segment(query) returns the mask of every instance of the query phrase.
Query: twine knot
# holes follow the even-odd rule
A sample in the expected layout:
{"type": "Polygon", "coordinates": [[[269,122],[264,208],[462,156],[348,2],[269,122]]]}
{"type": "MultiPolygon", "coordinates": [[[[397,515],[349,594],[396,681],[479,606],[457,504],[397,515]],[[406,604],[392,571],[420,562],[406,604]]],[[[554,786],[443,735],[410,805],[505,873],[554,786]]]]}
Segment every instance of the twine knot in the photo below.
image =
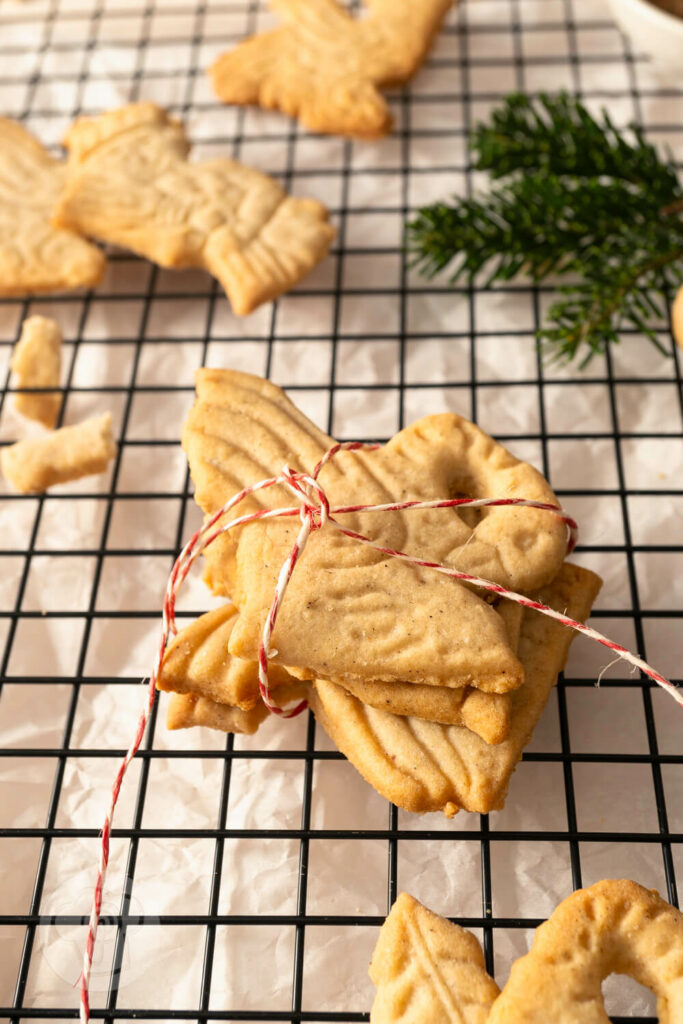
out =
{"type": "Polygon", "coordinates": [[[302,524],[307,523],[311,533],[319,530],[331,519],[330,503],[322,486],[314,476],[300,472],[296,472],[289,467],[284,465],[281,476],[283,482],[297,499],[301,505],[299,514],[302,524]]]}

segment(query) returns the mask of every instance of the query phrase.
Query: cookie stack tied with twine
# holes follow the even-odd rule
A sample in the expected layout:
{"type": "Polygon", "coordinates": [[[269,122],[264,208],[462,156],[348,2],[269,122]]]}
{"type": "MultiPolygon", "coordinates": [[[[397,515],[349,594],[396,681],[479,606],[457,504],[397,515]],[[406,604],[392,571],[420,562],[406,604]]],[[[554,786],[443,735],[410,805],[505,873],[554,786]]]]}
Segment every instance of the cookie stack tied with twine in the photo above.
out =
{"type": "Polygon", "coordinates": [[[566,659],[573,631],[534,610],[539,602],[572,621],[586,618],[601,585],[597,575],[564,561],[572,535],[569,521],[544,478],[469,422],[453,414],[431,415],[403,430],[384,446],[339,446],[299,412],[280,389],[260,378],[225,370],[199,370],[196,399],[182,434],[200,508],[214,520],[210,533],[172,583],[167,611],[172,622],[174,595],[200,549],[206,557],[206,584],[231,602],[198,618],[168,646],[156,685],[173,693],[168,718],[170,729],[203,724],[228,731],[254,732],[267,714],[303,697],[337,746],[380,793],[406,810],[455,812],[461,808],[484,813],[502,806],[511,776],[566,659]],[[257,515],[258,519],[221,533],[226,522],[257,515]],[[294,491],[311,511],[308,520],[291,498],[294,491]],[[229,512],[220,512],[231,495],[237,496],[229,512]],[[512,591],[527,607],[503,596],[512,591]],[[470,584],[483,577],[487,591],[470,584]],[[302,521],[310,523],[302,543],[302,521]]]}

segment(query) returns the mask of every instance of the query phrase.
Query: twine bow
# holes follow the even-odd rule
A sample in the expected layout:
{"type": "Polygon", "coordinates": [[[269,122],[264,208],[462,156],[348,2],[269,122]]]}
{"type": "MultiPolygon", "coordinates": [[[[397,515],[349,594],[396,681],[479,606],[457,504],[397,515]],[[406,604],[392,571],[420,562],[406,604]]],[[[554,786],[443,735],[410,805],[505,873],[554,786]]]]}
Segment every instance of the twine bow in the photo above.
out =
{"type": "Polygon", "coordinates": [[[380,445],[346,441],[335,445],[326,452],[310,474],[295,471],[286,465],[278,476],[265,479],[240,491],[211,516],[186,544],[175,562],[168,581],[163,604],[161,640],[148,686],[147,700],[139,718],[134,739],[118,770],[103,827],[99,863],[80,980],[80,1019],[85,1024],[90,1020],[89,981],[108,861],[112,820],[123,778],[130,762],[138,751],[156,696],[156,684],[169,638],[176,635],[175,606],[178,593],[198,556],[222,534],[252,522],[269,519],[299,517],[302,526],[279,574],[272,603],[264,625],[258,653],[259,691],[269,711],[284,718],[292,718],[306,709],[307,701],[303,700],[292,708],[282,709],[273,699],[268,682],[268,662],[277,653],[271,650],[271,640],[280,607],[295,568],[311,534],[327,526],[333,527],[352,540],[365,544],[383,554],[422,568],[430,569],[487,591],[545,615],[599,643],[640,670],[665,690],[683,707],[683,692],[638,657],[592,628],[545,605],[493,582],[461,571],[442,563],[426,560],[380,545],[364,535],[343,526],[335,517],[356,512],[384,512],[443,508],[528,507],[548,511],[566,524],[568,532],[567,554],[574,550],[578,537],[578,524],[563,508],[552,504],[519,498],[446,499],[427,501],[407,501],[375,505],[360,504],[332,507],[318,478],[323,467],[341,451],[376,450],[380,445]],[[274,486],[283,486],[298,500],[295,506],[262,510],[244,515],[219,525],[221,519],[248,496],[274,486]]]}

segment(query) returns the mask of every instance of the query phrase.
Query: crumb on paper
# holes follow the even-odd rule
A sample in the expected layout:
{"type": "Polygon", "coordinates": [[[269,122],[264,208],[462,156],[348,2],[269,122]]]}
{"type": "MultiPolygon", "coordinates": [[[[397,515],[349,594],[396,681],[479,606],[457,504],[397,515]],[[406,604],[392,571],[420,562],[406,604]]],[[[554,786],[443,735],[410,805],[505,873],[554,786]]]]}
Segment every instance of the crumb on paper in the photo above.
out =
{"type": "Polygon", "coordinates": [[[117,450],[112,434],[111,413],[107,412],[75,425],[61,428],[44,437],[33,439],[24,439],[4,449],[0,455],[0,461],[3,473],[18,492],[25,493],[39,493],[56,484],[67,482],[104,471],[117,450]]]}
{"type": "MultiPolygon", "coordinates": [[[[52,319],[37,315],[24,319],[20,337],[13,351],[10,367],[16,375],[18,388],[41,388],[58,387],[60,382],[62,334],[57,323],[52,319]]],[[[14,406],[21,415],[41,423],[51,429],[55,426],[61,403],[60,391],[45,391],[40,393],[17,393],[14,398],[14,406]]]]}

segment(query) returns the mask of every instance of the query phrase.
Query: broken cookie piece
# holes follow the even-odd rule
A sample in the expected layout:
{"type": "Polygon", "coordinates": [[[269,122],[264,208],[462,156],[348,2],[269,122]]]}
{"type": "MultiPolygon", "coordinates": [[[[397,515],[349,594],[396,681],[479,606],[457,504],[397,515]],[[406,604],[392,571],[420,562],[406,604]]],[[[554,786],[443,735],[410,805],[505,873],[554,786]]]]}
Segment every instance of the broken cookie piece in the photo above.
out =
{"type": "Polygon", "coordinates": [[[0,462],[3,473],[18,492],[25,493],[39,493],[56,484],[60,484],[104,471],[118,451],[112,433],[111,414],[107,412],[72,426],[63,427],[43,437],[25,439],[3,449],[0,454],[0,462]]]}
{"type": "Polygon", "coordinates": [[[101,280],[105,266],[105,257],[99,249],[85,240],[72,228],[54,226],[51,222],[52,211],[61,194],[65,180],[65,165],[51,157],[41,144],[17,122],[0,117],[0,296],[18,296],[33,292],[55,291],[95,285],[101,280]]]}
{"type": "MultiPolygon", "coordinates": [[[[49,388],[60,384],[62,334],[55,320],[36,315],[26,319],[23,324],[20,338],[13,351],[10,367],[16,376],[18,388],[49,388]]],[[[14,406],[21,415],[40,422],[49,429],[54,428],[61,404],[61,394],[57,391],[43,391],[39,393],[18,392],[14,398],[14,406]]]]}
{"type": "Polygon", "coordinates": [[[67,134],[65,144],[69,151],[67,186],[54,211],[53,223],[129,249],[167,268],[202,267],[214,275],[223,286],[235,312],[241,316],[290,289],[325,256],[335,233],[324,206],[313,199],[290,198],[272,178],[226,157],[191,164],[187,159],[190,146],[182,124],[153,103],[137,103],[93,117],[78,118],[67,134]]]}

